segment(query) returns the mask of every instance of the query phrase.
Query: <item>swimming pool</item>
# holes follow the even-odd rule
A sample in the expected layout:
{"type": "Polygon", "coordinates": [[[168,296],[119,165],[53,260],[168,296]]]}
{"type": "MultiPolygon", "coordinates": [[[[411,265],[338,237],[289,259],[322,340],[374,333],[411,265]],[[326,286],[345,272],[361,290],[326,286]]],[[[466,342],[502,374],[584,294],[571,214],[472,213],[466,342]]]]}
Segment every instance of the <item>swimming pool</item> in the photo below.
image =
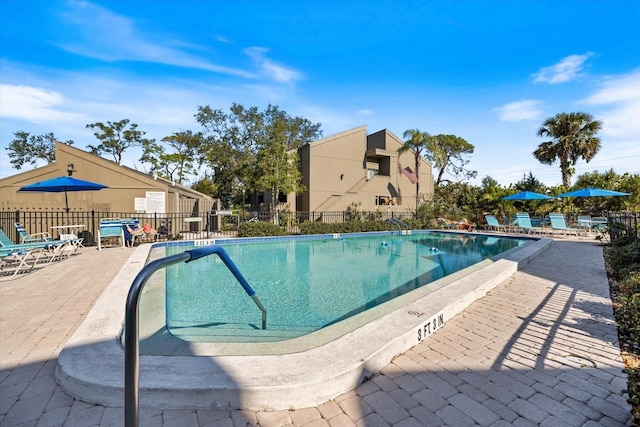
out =
{"type": "MultiPolygon", "coordinates": [[[[551,244],[551,239],[520,236],[527,242],[407,293],[310,333],[289,339],[269,342],[200,342],[178,339],[167,332],[165,315],[166,277],[160,274],[147,284],[140,302],[140,404],[147,407],[162,408],[242,409],[259,410],[302,408],[319,405],[355,387],[388,364],[390,360],[425,340],[438,330],[446,334],[448,321],[513,274],[551,244]]],[[[122,330],[127,294],[145,262],[158,256],[150,254],[151,245],[141,245],[134,249],[129,259],[93,307],[59,355],[55,378],[67,393],[84,401],[110,406],[122,406],[124,383],[123,347],[117,339],[122,330]]],[[[194,246],[213,244],[233,244],[234,241],[204,240],[200,241],[161,242],[160,247],[179,246],[178,252],[194,246]]],[[[485,240],[486,246],[498,245],[507,236],[471,234],[485,240]]],[[[312,239],[316,237],[298,236],[297,240],[312,239]]],[[[283,238],[256,239],[274,241],[283,238]]],[[[466,234],[452,231],[445,234],[466,234]]]]}
{"type": "MultiPolygon", "coordinates": [[[[402,235],[386,233],[366,233],[250,241],[239,239],[217,241],[231,257],[267,310],[266,330],[261,327],[261,312],[219,258],[212,255],[187,264],[181,262],[166,269],[166,329],[173,336],[182,340],[198,342],[257,342],[285,340],[304,335],[347,319],[479,262],[529,242],[527,239],[429,231],[402,235]]],[[[190,249],[183,246],[158,248],[166,256],[190,249]]]]}

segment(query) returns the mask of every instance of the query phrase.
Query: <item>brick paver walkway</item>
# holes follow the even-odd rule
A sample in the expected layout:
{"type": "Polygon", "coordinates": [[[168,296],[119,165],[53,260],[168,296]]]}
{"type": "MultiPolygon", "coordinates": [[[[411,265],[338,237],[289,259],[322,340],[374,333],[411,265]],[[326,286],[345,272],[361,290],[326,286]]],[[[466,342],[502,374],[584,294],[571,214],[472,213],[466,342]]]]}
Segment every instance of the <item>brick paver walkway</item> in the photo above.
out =
{"type": "MultiPolygon", "coordinates": [[[[332,426],[509,426],[629,426],[630,407],[621,392],[626,386],[601,249],[594,241],[559,239],[521,271],[476,302],[419,345],[397,357],[380,372],[358,387],[318,407],[275,412],[140,409],[141,426],[332,426]]],[[[99,296],[131,254],[127,249],[111,248],[100,252],[88,247],[80,255],[12,280],[0,281],[0,426],[123,426],[123,409],[99,406],[73,399],[57,385],[53,375],[58,354],[99,296]]]]}

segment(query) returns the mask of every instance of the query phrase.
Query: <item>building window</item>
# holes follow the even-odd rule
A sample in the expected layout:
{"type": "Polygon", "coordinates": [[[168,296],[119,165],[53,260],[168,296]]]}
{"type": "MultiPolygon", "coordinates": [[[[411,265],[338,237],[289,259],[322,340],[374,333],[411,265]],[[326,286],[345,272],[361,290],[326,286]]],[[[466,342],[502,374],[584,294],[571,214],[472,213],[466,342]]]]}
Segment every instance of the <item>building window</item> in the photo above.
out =
{"type": "Polygon", "coordinates": [[[388,196],[376,196],[376,205],[389,205],[390,203],[390,197],[388,196]]]}
{"type": "Polygon", "coordinates": [[[375,204],[378,206],[396,205],[397,203],[397,198],[388,196],[376,196],[376,199],[375,204]]]}
{"type": "Polygon", "coordinates": [[[374,176],[378,174],[378,170],[374,169],[367,169],[367,180],[370,180],[374,176]]]}

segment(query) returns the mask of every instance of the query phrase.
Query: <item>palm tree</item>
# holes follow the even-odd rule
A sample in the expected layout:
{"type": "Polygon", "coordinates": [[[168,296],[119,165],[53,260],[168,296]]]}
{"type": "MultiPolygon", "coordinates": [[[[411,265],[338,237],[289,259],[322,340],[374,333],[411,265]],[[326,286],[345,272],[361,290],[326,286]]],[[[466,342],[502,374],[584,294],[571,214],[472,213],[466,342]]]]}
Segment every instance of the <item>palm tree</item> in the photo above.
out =
{"type": "MultiPolygon", "coordinates": [[[[422,152],[426,150],[428,142],[431,137],[427,132],[422,132],[417,129],[411,129],[405,131],[403,135],[405,139],[404,143],[397,151],[400,155],[410,150],[414,152],[415,160],[415,175],[419,178],[419,168],[422,152]]],[[[416,210],[418,209],[419,201],[419,180],[416,183],[416,210]]]]}
{"type": "Polygon", "coordinates": [[[579,112],[575,113],[560,113],[553,117],[546,119],[536,134],[541,137],[551,137],[552,141],[542,142],[533,153],[534,157],[542,163],[551,165],[559,159],[563,184],[567,190],[571,187],[571,178],[575,171],[572,167],[582,157],[587,163],[594,157],[601,147],[601,141],[596,135],[602,126],[602,122],[595,119],[588,113],[579,112]]]}

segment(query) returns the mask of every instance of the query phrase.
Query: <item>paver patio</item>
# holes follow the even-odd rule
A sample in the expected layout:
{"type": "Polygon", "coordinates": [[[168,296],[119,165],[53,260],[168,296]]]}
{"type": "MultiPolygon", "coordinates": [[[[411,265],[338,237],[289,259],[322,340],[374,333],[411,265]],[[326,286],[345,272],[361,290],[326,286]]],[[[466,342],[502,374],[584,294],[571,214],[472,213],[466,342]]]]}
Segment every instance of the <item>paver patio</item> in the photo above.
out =
{"type": "MultiPolygon", "coordinates": [[[[140,423],[144,426],[368,426],[464,426],[468,425],[629,426],[630,407],[621,391],[627,387],[619,350],[601,247],[591,239],[555,239],[550,248],[483,298],[477,301],[416,347],[395,358],[381,371],[355,389],[317,407],[267,412],[140,409],[140,423]]],[[[99,252],[93,248],[84,248],[81,254],[14,279],[0,281],[0,426],[98,426],[123,425],[124,409],[105,407],[72,399],[56,383],[54,377],[57,356],[105,288],[128,260],[130,249],[112,248],[99,252]]]]}

